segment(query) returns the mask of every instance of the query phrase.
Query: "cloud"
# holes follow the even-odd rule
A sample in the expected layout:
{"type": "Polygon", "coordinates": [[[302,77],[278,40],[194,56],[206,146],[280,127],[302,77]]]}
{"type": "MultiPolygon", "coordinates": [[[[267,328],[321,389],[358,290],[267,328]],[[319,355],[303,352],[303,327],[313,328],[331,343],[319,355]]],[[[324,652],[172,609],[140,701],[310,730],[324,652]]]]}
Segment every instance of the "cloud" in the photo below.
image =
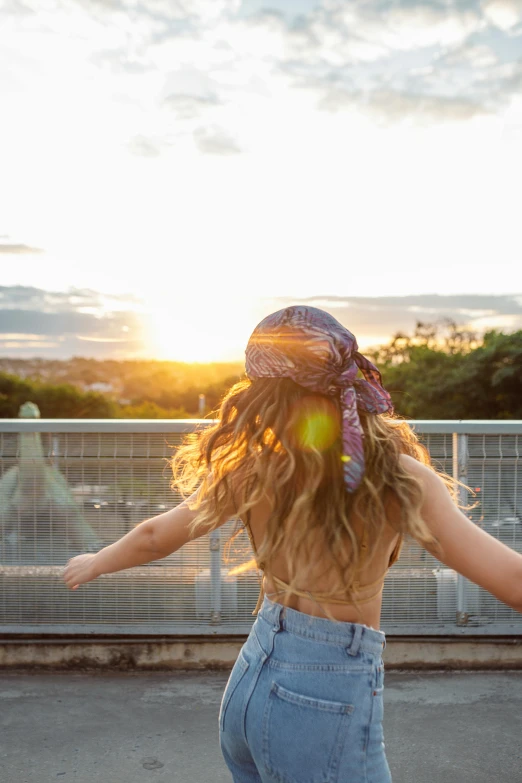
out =
{"type": "Polygon", "coordinates": [[[473,101],[460,98],[402,92],[388,89],[375,90],[365,95],[360,93],[339,89],[332,89],[325,94],[318,104],[318,108],[327,111],[337,111],[347,109],[358,109],[380,121],[390,123],[400,121],[406,118],[423,123],[431,123],[439,121],[463,121],[478,115],[482,115],[490,113],[488,109],[480,104],[473,101]]]}
{"type": "Polygon", "coordinates": [[[87,355],[100,358],[132,357],[146,355],[144,336],[146,317],[139,312],[140,300],[128,295],[110,296],[88,289],[71,289],[66,292],[54,292],[28,286],[0,287],[0,353],[12,356],[50,356],[65,358],[75,355],[87,355]]]}
{"type": "Polygon", "coordinates": [[[10,243],[0,242],[0,254],[11,254],[15,255],[22,254],[35,254],[44,252],[43,249],[30,246],[24,244],[10,243]]]}
{"type": "Polygon", "coordinates": [[[6,310],[0,309],[0,334],[39,334],[47,338],[71,335],[87,338],[121,339],[124,334],[123,327],[128,327],[134,334],[141,327],[135,314],[128,312],[106,314],[103,318],[94,315],[73,310],[58,312],[40,312],[35,310],[13,309],[6,310]]]}
{"type": "Polygon", "coordinates": [[[0,335],[0,354],[1,358],[20,359],[29,359],[36,358],[65,360],[70,358],[82,356],[102,360],[109,360],[151,358],[144,348],[142,341],[129,339],[124,343],[90,341],[86,342],[81,340],[76,335],[65,335],[63,339],[21,340],[4,340],[0,335]]]}
{"type": "MultiPolygon", "coordinates": [[[[299,17],[273,11],[268,0],[259,13],[245,14],[240,0],[129,0],[85,4],[78,0],[63,0],[43,6],[36,0],[25,0],[15,6],[32,19],[32,33],[40,37],[45,48],[53,38],[74,41],[100,75],[113,69],[115,102],[134,104],[136,111],[122,143],[132,155],[155,159],[178,138],[193,134],[197,149],[204,154],[230,154],[240,150],[243,141],[231,139],[231,132],[212,128],[233,128],[238,112],[249,114],[255,123],[254,101],[286,93],[286,101],[300,101],[305,86],[317,100],[319,108],[327,111],[357,110],[381,122],[397,123],[406,118],[424,122],[465,121],[505,105],[517,90],[517,82],[496,69],[502,38],[516,35],[522,16],[522,0],[368,0],[348,4],[345,0],[327,0],[313,8],[308,1],[299,17]],[[143,111],[151,118],[156,127],[143,126],[143,111]],[[495,47],[490,33],[493,28],[497,34],[495,47]]],[[[29,52],[20,51],[20,73],[26,72],[29,52]]],[[[9,4],[3,12],[16,28],[14,6],[9,4]]]]}
{"type": "Polygon", "coordinates": [[[348,297],[328,295],[293,299],[282,297],[266,303],[275,310],[291,305],[306,304],[327,310],[357,336],[361,344],[367,346],[386,341],[397,331],[412,333],[417,321],[432,323],[447,318],[481,332],[491,328],[499,328],[508,331],[522,328],[522,295],[448,295],[426,294],[411,296],[368,297],[348,297]]]}
{"type": "Polygon", "coordinates": [[[522,86],[522,60],[519,60],[517,63],[511,64],[504,71],[500,80],[500,88],[504,91],[515,95],[516,94],[519,99],[522,86]]]}
{"type": "MultiPolygon", "coordinates": [[[[137,5],[140,10],[155,14],[160,14],[172,18],[179,19],[196,18],[204,22],[209,22],[224,16],[236,14],[240,9],[242,0],[143,0],[137,5]]],[[[123,5],[130,9],[136,8],[136,3],[132,0],[123,0],[123,5]]]]}
{"type": "Polygon", "coordinates": [[[218,97],[220,84],[201,69],[193,67],[185,67],[167,72],[162,91],[161,106],[169,111],[179,122],[200,119],[211,110],[221,106],[222,102],[218,97]]]}
{"type": "Polygon", "coordinates": [[[438,66],[453,67],[471,67],[481,69],[489,68],[498,63],[498,56],[490,45],[483,43],[475,43],[468,41],[459,46],[450,48],[444,51],[437,59],[438,66]]]}
{"type": "Polygon", "coordinates": [[[151,158],[159,157],[160,156],[165,145],[163,141],[158,142],[153,139],[140,135],[136,135],[129,140],[128,145],[128,149],[132,154],[140,157],[151,158]]]}
{"type": "MultiPolygon", "coordinates": [[[[516,61],[508,62],[515,54],[515,47],[503,47],[502,33],[492,34],[490,25],[491,21],[478,1],[458,2],[391,2],[387,0],[369,0],[365,3],[346,3],[339,0],[326,0],[322,8],[308,18],[306,27],[300,26],[298,38],[295,30],[287,30],[286,37],[291,54],[286,53],[278,65],[284,73],[294,78],[293,86],[316,95],[318,108],[329,111],[349,110],[368,115],[379,122],[395,123],[407,118],[432,124],[453,121],[465,122],[479,115],[491,115],[507,106],[519,87],[516,61]]],[[[505,0],[514,20],[515,9],[522,6],[522,0],[505,0]]],[[[504,0],[492,0],[502,5],[504,0]]]]}
{"type": "MultiPolygon", "coordinates": [[[[208,20],[227,14],[237,13],[241,5],[241,0],[140,0],[95,0],[89,4],[89,13],[96,18],[118,18],[120,14],[133,14],[154,18],[162,17],[177,20],[182,20],[192,17],[208,20]]],[[[39,0],[7,0],[7,10],[12,13],[41,13],[49,10],[57,12],[68,11],[71,15],[76,11],[83,11],[85,5],[84,0],[54,0],[50,3],[44,3],[39,0]]]]}
{"type": "Polygon", "coordinates": [[[219,101],[215,98],[197,96],[172,93],[162,100],[162,106],[173,112],[176,116],[178,120],[190,120],[198,118],[208,109],[218,105],[219,101]]]}
{"type": "Polygon", "coordinates": [[[370,0],[364,3],[346,3],[341,0],[326,0],[325,5],[326,12],[321,20],[326,25],[342,25],[351,35],[374,45],[382,46],[390,50],[413,50],[428,47],[454,45],[463,41],[472,33],[484,26],[480,6],[476,3],[465,6],[456,3],[416,2],[382,2],[382,0],[370,0]]]}
{"type": "MultiPolygon", "coordinates": [[[[424,287],[435,285],[427,264],[442,251],[451,261],[518,263],[514,213],[517,156],[504,166],[500,113],[520,88],[520,27],[493,24],[494,6],[474,0],[367,0],[356,2],[326,0],[301,17],[267,12],[245,17],[237,2],[185,0],[52,0],[19,0],[25,15],[14,14],[15,3],[3,4],[0,22],[0,75],[5,106],[1,132],[8,154],[1,173],[14,221],[27,227],[27,246],[40,235],[47,235],[45,265],[27,255],[18,280],[40,283],[64,278],[58,259],[50,260],[52,246],[68,264],[69,280],[96,285],[109,278],[117,286],[122,263],[128,278],[154,295],[152,274],[140,281],[142,258],[155,269],[174,257],[185,259],[178,272],[183,281],[195,262],[206,266],[221,246],[226,269],[241,268],[242,258],[269,258],[271,269],[292,253],[302,271],[293,277],[281,263],[272,282],[268,273],[259,284],[280,291],[313,291],[314,258],[322,252],[322,280],[334,280],[344,247],[382,271],[380,292],[402,276],[412,258],[427,257],[426,268],[414,267],[424,287]],[[459,128],[373,133],[372,125],[400,125],[405,120],[418,125],[459,124],[459,128]],[[262,214],[271,231],[264,231],[258,216],[262,214]],[[235,230],[229,233],[230,215],[235,214],[235,230]],[[28,171],[29,181],[20,180],[20,170],[28,171]]],[[[461,286],[462,273],[440,280],[440,287],[461,286]]]]}
{"type": "Polygon", "coordinates": [[[131,309],[138,310],[142,300],[132,294],[108,295],[91,289],[71,287],[67,292],[45,290],[30,286],[14,285],[16,286],[0,286],[0,310],[21,309],[52,314],[76,310],[83,312],[87,311],[100,317],[105,313],[131,309]]]}
{"type": "Polygon", "coordinates": [[[508,31],[512,29],[522,21],[522,0],[487,0],[483,4],[483,10],[486,17],[490,22],[501,30],[508,31]]]}
{"type": "MultiPolygon", "coordinates": [[[[98,358],[128,358],[151,357],[146,342],[149,314],[139,309],[140,301],[132,296],[108,297],[102,293],[85,289],[73,289],[68,292],[50,292],[30,287],[15,286],[0,288],[0,354],[14,358],[34,356],[64,358],[75,356],[88,356],[98,358]]],[[[418,321],[431,323],[447,318],[481,333],[491,327],[509,331],[522,327],[522,295],[441,295],[431,294],[411,296],[367,297],[350,297],[326,294],[303,298],[281,297],[261,300],[256,306],[260,317],[289,305],[305,304],[327,310],[355,334],[362,348],[385,343],[398,331],[412,333],[418,321]]],[[[237,354],[242,355],[243,345],[237,345],[237,354]]]]}
{"type": "Polygon", "coordinates": [[[197,128],[194,132],[194,141],[199,150],[204,153],[214,155],[227,155],[240,153],[241,149],[233,138],[224,129],[214,126],[197,128]]]}

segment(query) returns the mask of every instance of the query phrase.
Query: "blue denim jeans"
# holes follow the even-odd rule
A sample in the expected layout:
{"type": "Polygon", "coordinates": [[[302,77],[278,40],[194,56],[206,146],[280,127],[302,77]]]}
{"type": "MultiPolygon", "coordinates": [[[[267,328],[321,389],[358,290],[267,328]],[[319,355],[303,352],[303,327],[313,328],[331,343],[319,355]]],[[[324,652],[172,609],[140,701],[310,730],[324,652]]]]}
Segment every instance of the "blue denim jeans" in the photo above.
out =
{"type": "Polygon", "coordinates": [[[384,668],[382,652],[386,644],[384,633],[358,623],[338,622],[312,616],[283,606],[265,596],[248,638],[241,649],[226,686],[219,711],[219,734],[221,751],[235,783],[392,783],[383,737],[383,702],[384,668]]]}

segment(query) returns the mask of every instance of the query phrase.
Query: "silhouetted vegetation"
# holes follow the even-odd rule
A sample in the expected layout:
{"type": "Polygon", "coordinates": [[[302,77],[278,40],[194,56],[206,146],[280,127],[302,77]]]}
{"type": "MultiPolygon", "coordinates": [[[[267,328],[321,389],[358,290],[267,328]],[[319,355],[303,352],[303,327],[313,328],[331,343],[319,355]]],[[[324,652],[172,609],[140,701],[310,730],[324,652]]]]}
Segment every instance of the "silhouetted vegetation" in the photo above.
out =
{"type": "Polygon", "coordinates": [[[191,418],[199,416],[200,393],[205,396],[205,412],[215,409],[227,388],[240,378],[244,368],[240,365],[219,364],[197,365],[164,362],[112,361],[107,362],[85,359],[73,359],[68,362],[47,361],[39,359],[30,361],[18,360],[0,360],[0,418],[16,417],[21,404],[28,400],[37,403],[43,418],[130,418],[143,419],[166,418],[191,418]],[[10,372],[1,371],[8,368],[10,372]]]}
{"type": "Polygon", "coordinates": [[[397,412],[404,417],[419,419],[522,419],[522,331],[506,334],[493,330],[486,332],[480,340],[475,333],[459,328],[455,323],[446,321],[439,324],[424,324],[419,322],[413,336],[398,334],[388,344],[370,354],[382,372],[384,385],[391,393],[397,412]]]}

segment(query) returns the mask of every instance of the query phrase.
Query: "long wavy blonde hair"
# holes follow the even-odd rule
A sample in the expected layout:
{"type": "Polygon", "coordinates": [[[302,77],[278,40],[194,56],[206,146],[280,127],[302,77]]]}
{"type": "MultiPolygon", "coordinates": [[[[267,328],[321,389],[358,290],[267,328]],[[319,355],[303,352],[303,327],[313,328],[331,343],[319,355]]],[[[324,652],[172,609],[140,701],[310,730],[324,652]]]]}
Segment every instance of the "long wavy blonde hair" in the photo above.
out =
{"type": "MultiPolygon", "coordinates": [[[[209,532],[217,527],[224,508],[235,508],[238,520],[248,519],[249,511],[264,498],[271,501],[264,540],[258,545],[257,558],[267,576],[272,577],[271,564],[275,553],[285,552],[288,567],[290,588],[308,583],[317,561],[312,552],[318,540],[323,542],[328,567],[324,570],[336,577],[329,597],[342,597],[353,602],[361,612],[353,589],[360,562],[360,533],[354,520],[363,520],[368,533],[368,560],[372,559],[387,521],[399,532],[436,547],[438,542],[420,516],[423,495],[421,483],[405,469],[399,458],[401,454],[407,454],[433,469],[429,453],[406,422],[388,414],[370,414],[360,410],[360,417],[364,433],[365,474],[359,488],[352,495],[345,490],[341,458],[340,405],[336,398],[310,392],[286,377],[238,381],[225,395],[218,411],[217,421],[186,437],[171,461],[174,485],[185,499],[199,489],[190,506],[198,511],[189,528],[191,537],[203,527],[209,532]],[[388,512],[394,507],[393,520],[388,512]]],[[[455,482],[448,474],[440,473],[455,498],[455,482]]]]}

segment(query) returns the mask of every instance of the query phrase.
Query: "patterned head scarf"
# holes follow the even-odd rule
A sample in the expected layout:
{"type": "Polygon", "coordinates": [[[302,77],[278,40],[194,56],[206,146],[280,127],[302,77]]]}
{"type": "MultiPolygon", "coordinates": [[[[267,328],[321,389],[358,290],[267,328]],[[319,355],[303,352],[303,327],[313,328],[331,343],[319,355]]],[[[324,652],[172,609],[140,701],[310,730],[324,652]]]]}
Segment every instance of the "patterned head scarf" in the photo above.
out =
{"type": "Polygon", "coordinates": [[[382,385],[381,375],[375,365],[358,352],[358,346],[355,336],[327,312],[314,307],[304,306],[291,306],[271,314],[262,320],[251,335],[246,350],[246,372],[249,379],[289,377],[298,384],[315,392],[331,395],[340,394],[342,417],[342,456],[345,485],[349,492],[354,492],[360,484],[364,471],[363,431],[358,412],[358,407],[375,414],[393,410],[391,397],[382,385]],[[356,378],[359,368],[366,379],[356,378]]]}

